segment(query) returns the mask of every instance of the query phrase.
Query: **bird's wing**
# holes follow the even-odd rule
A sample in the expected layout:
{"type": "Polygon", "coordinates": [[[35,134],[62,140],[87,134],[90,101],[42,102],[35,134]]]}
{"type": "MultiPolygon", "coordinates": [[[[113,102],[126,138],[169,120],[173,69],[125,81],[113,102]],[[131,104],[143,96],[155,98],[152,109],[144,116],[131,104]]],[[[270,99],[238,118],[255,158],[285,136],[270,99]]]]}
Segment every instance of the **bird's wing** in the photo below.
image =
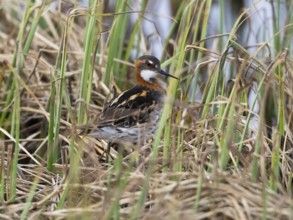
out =
{"type": "Polygon", "coordinates": [[[100,127],[109,125],[129,127],[137,123],[137,122],[142,123],[148,119],[150,114],[161,101],[162,97],[162,94],[156,91],[147,88],[143,86],[137,86],[133,88],[122,93],[117,97],[113,99],[107,103],[99,117],[94,122],[95,126],[100,127]]]}

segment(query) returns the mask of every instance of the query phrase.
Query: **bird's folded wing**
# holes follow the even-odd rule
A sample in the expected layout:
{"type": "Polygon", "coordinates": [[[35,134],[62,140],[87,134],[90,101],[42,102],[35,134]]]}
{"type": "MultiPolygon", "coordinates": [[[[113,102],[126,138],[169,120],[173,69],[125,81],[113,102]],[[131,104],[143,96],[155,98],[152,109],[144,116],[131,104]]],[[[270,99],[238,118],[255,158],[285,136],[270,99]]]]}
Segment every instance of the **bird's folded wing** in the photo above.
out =
{"type": "Polygon", "coordinates": [[[150,113],[154,110],[155,106],[154,103],[153,105],[145,106],[139,106],[142,108],[127,108],[129,109],[123,108],[112,108],[108,109],[101,114],[95,121],[95,126],[99,127],[108,126],[106,125],[118,126],[129,127],[134,125],[138,123],[143,123],[148,120],[149,116],[150,118],[150,113]]]}
{"type": "Polygon", "coordinates": [[[142,86],[137,86],[124,92],[107,103],[102,112],[93,122],[93,123],[86,126],[89,129],[97,129],[101,127],[108,126],[116,126],[129,127],[146,122],[149,119],[150,115],[160,101],[162,95],[156,91],[150,90],[142,86]]]}

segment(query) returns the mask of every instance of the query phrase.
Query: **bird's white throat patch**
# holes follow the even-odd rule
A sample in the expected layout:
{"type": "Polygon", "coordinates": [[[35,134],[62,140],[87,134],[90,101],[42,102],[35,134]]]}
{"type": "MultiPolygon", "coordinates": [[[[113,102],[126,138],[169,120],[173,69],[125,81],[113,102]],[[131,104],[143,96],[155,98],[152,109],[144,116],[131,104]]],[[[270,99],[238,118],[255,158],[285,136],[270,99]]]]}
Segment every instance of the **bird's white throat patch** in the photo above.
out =
{"type": "Polygon", "coordinates": [[[141,73],[141,77],[146,81],[150,82],[150,80],[151,78],[155,78],[158,74],[157,72],[150,70],[142,70],[141,73]]]}

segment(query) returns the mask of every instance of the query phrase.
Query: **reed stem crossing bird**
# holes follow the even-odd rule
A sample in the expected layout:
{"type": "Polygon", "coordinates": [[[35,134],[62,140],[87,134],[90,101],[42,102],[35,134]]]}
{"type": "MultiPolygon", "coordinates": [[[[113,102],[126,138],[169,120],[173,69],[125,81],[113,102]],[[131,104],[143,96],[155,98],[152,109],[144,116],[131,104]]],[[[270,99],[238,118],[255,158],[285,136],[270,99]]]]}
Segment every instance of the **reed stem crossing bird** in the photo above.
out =
{"type": "Polygon", "coordinates": [[[135,68],[137,83],[137,85],[130,89],[123,92],[108,102],[104,107],[100,115],[94,120],[94,124],[89,135],[93,137],[114,143],[122,144],[141,145],[153,137],[157,127],[157,125],[161,115],[167,88],[167,78],[170,77],[177,79],[179,79],[161,69],[160,61],[155,56],[145,55],[138,58],[135,63],[135,68]]]}

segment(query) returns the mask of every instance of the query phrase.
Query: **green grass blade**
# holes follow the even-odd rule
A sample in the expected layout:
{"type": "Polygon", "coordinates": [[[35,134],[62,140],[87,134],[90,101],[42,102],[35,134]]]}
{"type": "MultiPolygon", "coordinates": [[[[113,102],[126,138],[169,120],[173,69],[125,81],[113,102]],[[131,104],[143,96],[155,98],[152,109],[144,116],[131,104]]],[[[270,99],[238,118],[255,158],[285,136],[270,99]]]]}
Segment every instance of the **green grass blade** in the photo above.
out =
{"type": "Polygon", "coordinates": [[[119,64],[118,64],[114,62],[114,58],[121,58],[122,52],[122,48],[124,41],[123,41],[126,31],[126,23],[127,15],[123,14],[118,14],[125,11],[127,5],[131,1],[118,0],[115,11],[117,15],[115,16],[113,24],[110,35],[108,52],[106,70],[103,80],[104,83],[108,86],[110,82],[111,73],[113,72],[118,75],[120,75],[119,64]]]}
{"type": "Polygon", "coordinates": [[[97,13],[99,12],[99,8],[98,6],[99,2],[98,0],[93,2],[92,6],[91,4],[92,9],[87,26],[86,36],[85,41],[84,58],[83,61],[82,72],[80,82],[81,82],[80,89],[79,98],[86,101],[85,103],[81,103],[78,107],[78,124],[82,124],[86,123],[87,119],[87,117],[85,105],[89,105],[91,91],[92,89],[93,66],[94,62],[95,54],[94,55],[95,50],[96,36],[98,31],[97,28],[97,13]]]}
{"type": "MultiPolygon", "coordinates": [[[[12,120],[11,135],[14,136],[15,140],[13,157],[12,162],[12,166],[10,172],[10,190],[9,199],[13,202],[16,198],[16,187],[18,167],[19,148],[20,128],[20,90],[18,80],[16,76],[15,77],[15,91],[14,100],[12,120]]],[[[19,73],[14,73],[17,74],[19,73]]]]}

